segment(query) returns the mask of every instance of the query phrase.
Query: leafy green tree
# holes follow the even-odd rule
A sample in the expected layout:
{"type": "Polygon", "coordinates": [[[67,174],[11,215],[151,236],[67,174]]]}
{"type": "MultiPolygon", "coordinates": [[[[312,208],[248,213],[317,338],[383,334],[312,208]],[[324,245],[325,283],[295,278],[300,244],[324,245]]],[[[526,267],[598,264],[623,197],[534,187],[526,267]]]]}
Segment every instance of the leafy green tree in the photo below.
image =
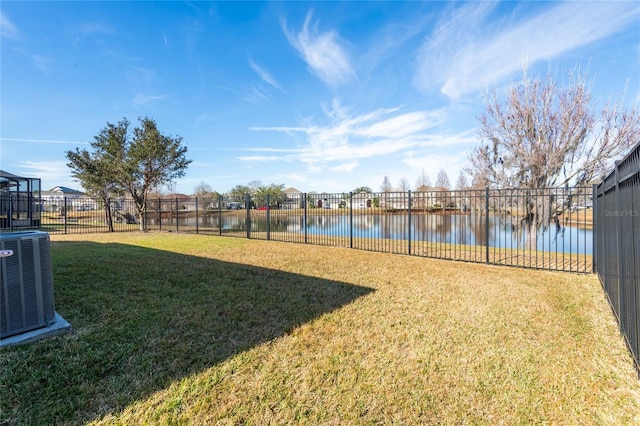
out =
{"type": "Polygon", "coordinates": [[[266,205],[267,195],[269,198],[269,204],[272,206],[276,205],[280,205],[285,199],[286,195],[284,192],[284,184],[271,184],[267,185],[262,185],[258,187],[254,195],[255,197],[255,201],[259,206],[266,205]]]}
{"type": "Polygon", "coordinates": [[[121,196],[123,192],[114,178],[117,173],[117,166],[122,163],[122,150],[118,148],[126,144],[129,122],[125,118],[117,124],[110,123],[95,136],[91,146],[94,151],[81,150],[69,151],[65,154],[69,162],[67,166],[71,169],[73,177],[79,180],[83,188],[91,195],[102,199],[105,215],[105,221],[108,226],[109,231],[113,232],[113,218],[110,200],[111,196],[121,196]]]}
{"type": "Polygon", "coordinates": [[[148,196],[152,189],[184,176],[187,166],[192,162],[184,156],[188,149],[182,145],[182,138],[165,136],[158,129],[155,121],[149,117],[139,118],[139,126],[129,133],[129,121],[125,118],[115,125],[109,123],[96,137],[92,144],[93,153],[78,149],[74,152],[67,152],[70,167],[82,182],[93,185],[87,175],[94,172],[110,185],[113,190],[129,194],[134,202],[141,232],[145,229],[145,215],[148,196]]]}
{"type": "Polygon", "coordinates": [[[252,189],[248,186],[244,185],[235,185],[232,189],[228,191],[228,197],[234,201],[240,202],[244,202],[245,198],[247,194],[251,195],[253,193],[252,189]]]}
{"type": "Polygon", "coordinates": [[[141,230],[144,230],[144,218],[148,193],[153,187],[171,182],[178,178],[183,177],[186,169],[192,161],[184,157],[188,149],[182,145],[182,138],[178,136],[174,137],[164,136],[158,129],[155,121],[150,118],[146,117],[139,120],[141,125],[133,129],[133,137],[131,143],[124,147],[125,154],[120,176],[122,188],[129,193],[133,199],[136,206],[141,230]]]}
{"type": "Polygon", "coordinates": [[[359,193],[371,193],[373,192],[371,188],[367,186],[360,186],[362,187],[358,187],[353,190],[352,193],[356,194],[359,193]]]}

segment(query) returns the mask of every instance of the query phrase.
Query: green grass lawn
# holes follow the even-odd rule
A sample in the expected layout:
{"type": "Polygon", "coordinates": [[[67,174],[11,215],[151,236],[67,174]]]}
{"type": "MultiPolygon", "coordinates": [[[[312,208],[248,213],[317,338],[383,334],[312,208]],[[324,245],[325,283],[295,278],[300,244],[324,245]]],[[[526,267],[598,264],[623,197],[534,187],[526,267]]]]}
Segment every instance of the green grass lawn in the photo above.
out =
{"type": "Polygon", "coordinates": [[[461,263],[332,247],[169,233],[121,233],[111,234],[52,236],[56,310],[73,325],[73,333],[28,345],[0,350],[0,424],[309,424],[628,424],[640,422],[640,383],[596,276],[461,263]]]}

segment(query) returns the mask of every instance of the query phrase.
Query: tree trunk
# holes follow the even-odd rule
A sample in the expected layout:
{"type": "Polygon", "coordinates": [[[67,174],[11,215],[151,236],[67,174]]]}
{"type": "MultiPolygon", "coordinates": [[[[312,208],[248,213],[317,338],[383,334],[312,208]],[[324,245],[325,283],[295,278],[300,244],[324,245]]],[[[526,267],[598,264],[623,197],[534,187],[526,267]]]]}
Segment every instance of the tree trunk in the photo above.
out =
{"type": "Polygon", "coordinates": [[[140,232],[144,232],[146,228],[145,217],[146,219],[145,210],[138,210],[138,218],[139,228],[140,232]]]}
{"type": "Polygon", "coordinates": [[[113,219],[111,210],[111,206],[108,198],[103,198],[102,200],[104,204],[105,221],[108,227],[109,232],[114,232],[113,219]]]}

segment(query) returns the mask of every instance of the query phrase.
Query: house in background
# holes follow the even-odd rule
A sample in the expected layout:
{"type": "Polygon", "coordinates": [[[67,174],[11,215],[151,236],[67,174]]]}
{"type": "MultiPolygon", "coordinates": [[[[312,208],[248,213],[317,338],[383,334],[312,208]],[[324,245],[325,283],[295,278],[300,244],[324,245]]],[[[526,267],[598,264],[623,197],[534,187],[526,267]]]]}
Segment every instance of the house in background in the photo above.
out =
{"type": "Polygon", "coordinates": [[[149,197],[147,203],[149,210],[169,212],[179,210],[192,211],[196,211],[196,197],[189,195],[178,193],[172,193],[170,194],[162,195],[158,197],[149,197]]]}
{"type": "Polygon", "coordinates": [[[313,205],[318,208],[329,209],[337,209],[347,204],[341,194],[335,194],[321,193],[319,194],[312,194],[311,197],[313,201],[313,205]]]}
{"type": "Polygon", "coordinates": [[[351,202],[352,202],[353,209],[360,209],[371,208],[373,203],[373,194],[369,193],[362,192],[360,193],[356,193],[352,194],[352,198],[351,202]]]}
{"type": "Polygon", "coordinates": [[[57,186],[47,191],[42,191],[41,198],[44,211],[51,212],[69,210],[94,210],[97,208],[95,199],[88,197],[81,191],[62,186],[57,186]]]}
{"type": "Polygon", "coordinates": [[[282,204],[282,209],[291,209],[304,208],[305,202],[303,193],[295,188],[291,187],[284,190],[285,198],[282,204]]]}
{"type": "Polygon", "coordinates": [[[27,227],[40,225],[42,207],[40,203],[41,189],[41,180],[37,178],[21,177],[0,169],[0,228],[27,227]]]}

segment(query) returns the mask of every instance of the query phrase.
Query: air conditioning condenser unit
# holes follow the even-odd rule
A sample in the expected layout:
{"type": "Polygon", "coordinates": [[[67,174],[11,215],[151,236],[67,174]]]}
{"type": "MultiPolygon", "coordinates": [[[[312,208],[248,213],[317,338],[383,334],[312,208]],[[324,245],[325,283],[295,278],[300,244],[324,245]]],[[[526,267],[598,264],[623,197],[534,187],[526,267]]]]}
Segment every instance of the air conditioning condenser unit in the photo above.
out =
{"type": "Polygon", "coordinates": [[[53,274],[50,250],[49,234],[41,231],[0,233],[0,339],[16,335],[51,325],[55,319],[53,284],[53,274]]]}

